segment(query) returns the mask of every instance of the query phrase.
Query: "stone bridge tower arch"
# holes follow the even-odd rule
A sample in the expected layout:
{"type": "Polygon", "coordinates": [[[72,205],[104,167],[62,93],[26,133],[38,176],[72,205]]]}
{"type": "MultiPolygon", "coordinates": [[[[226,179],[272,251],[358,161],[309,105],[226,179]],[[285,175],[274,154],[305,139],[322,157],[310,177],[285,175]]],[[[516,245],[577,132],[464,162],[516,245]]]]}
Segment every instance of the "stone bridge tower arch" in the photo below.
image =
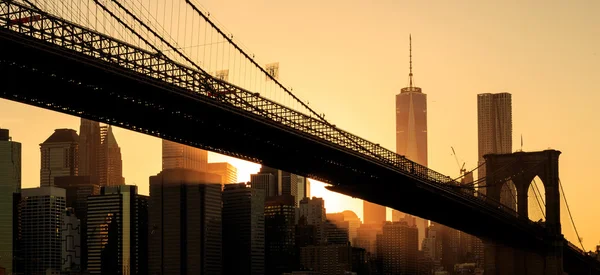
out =
{"type": "MultiPolygon", "coordinates": [[[[510,154],[489,154],[484,156],[486,168],[485,191],[487,198],[496,202],[500,201],[502,187],[508,179],[512,180],[516,188],[517,204],[516,216],[520,219],[529,220],[528,190],[533,180],[536,176],[541,180],[545,190],[545,209],[546,217],[544,235],[545,251],[541,251],[544,259],[543,270],[541,274],[551,274],[561,275],[563,271],[563,245],[564,239],[561,232],[560,213],[560,193],[558,160],[561,152],[556,150],[546,150],[535,152],[517,152],[510,154]]],[[[503,265],[510,264],[522,274],[539,274],[535,272],[525,272],[527,259],[525,252],[513,251],[511,254],[522,256],[506,261],[494,256],[494,263],[503,265]]],[[[497,274],[505,274],[496,269],[489,273],[486,268],[486,273],[497,274]]],[[[495,248],[492,255],[500,253],[499,249],[495,248]]],[[[486,263],[488,255],[486,251],[486,263]]]]}
{"type": "Polygon", "coordinates": [[[556,150],[546,150],[537,152],[517,152],[510,154],[489,154],[484,156],[486,163],[486,169],[488,172],[486,176],[486,196],[491,199],[496,201],[500,201],[500,197],[502,185],[510,178],[514,184],[517,190],[517,214],[519,218],[528,219],[528,190],[534,178],[538,176],[541,180],[545,189],[546,212],[546,226],[548,233],[561,235],[560,212],[560,195],[558,159],[561,152],[556,150]]]}

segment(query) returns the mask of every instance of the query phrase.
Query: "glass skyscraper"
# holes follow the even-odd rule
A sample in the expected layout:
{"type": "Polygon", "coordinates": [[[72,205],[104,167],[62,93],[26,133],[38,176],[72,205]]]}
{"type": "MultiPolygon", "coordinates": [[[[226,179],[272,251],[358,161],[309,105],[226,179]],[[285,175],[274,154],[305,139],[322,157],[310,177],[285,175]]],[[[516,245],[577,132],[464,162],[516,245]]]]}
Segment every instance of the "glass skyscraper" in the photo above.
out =
{"type": "MultiPolygon", "coordinates": [[[[396,153],[405,156],[412,161],[424,166],[428,166],[427,131],[427,95],[423,93],[421,88],[413,86],[412,59],[412,44],[410,44],[410,61],[409,86],[401,89],[400,93],[396,95],[396,153]]],[[[419,243],[418,247],[421,248],[423,239],[425,238],[425,231],[428,225],[427,221],[418,217],[416,221],[419,234],[419,243]]],[[[394,221],[398,221],[401,217],[400,213],[394,210],[392,214],[394,221]]]]}

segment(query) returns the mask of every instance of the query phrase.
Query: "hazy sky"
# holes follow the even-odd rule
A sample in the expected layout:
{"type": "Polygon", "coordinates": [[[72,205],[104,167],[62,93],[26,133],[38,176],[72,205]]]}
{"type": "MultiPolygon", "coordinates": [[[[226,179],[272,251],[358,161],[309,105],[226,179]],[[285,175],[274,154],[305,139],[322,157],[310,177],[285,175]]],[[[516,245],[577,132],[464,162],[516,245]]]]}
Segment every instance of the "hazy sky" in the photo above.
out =
{"type": "MultiPolygon", "coordinates": [[[[600,92],[600,2],[596,1],[391,1],[291,1],[201,0],[202,5],[231,32],[255,53],[261,63],[280,62],[280,79],[300,97],[340,127],[394,150],[395,142],[394,95],[408,83],[408,34],[412,32],[415,82],[428,96],[429,165],[433,169],[451,176],[458,176],[458,168],[449,146],[455,147],[461,163],[465,160],[467,167],[474,167],[477,161],[476,93],[510,92],[513,96],[513,114],[514,150],[519,149],[522,133],[525,151],[553,148],[563,152],[560,159],[560,174],[576,224],[588,250],[600,242],[600,213],[595,205],[600,189],[594,181],[600,150],[599,100],[600,92]]],[[[14,139],[23,143],[23,187],[39,186],[39,145],[57,128],[79,128],[79,119],[0,99],[0,127],[9,128],[14,139]]],[[[115,134],[122,149],[126,182],[138,185],[142,193],[148,193],[148,177],[160,172],[160,140],[121,129],[115,129],[115,134]]],[[[313,195],[325,197],[328,213],[349,209],[362,216],[361,201],[325,192],[322,185],[314,184],[313,195]]],[[[236,162],[243,181],[260,166],[236,162]]],[[[563,218],[563,233],[572,241],[576,241],[572,228],[563,218]]],[[[211,162],[224,159],[211,155],[211,162]]]]}

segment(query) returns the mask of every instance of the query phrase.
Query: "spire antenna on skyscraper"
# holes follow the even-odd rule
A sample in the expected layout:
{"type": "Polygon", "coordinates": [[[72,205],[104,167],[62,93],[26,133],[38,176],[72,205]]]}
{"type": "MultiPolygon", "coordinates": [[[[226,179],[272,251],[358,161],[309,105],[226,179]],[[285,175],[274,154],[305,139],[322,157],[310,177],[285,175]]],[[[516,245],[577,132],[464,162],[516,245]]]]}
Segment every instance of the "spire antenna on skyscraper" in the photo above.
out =
{"type": "Polygon", "coordinates": [[[412,89],[413,85],[413,81],[412,64],[412,41],[411,34],[409,34],[409,87],[411,91],[412,89]]]}

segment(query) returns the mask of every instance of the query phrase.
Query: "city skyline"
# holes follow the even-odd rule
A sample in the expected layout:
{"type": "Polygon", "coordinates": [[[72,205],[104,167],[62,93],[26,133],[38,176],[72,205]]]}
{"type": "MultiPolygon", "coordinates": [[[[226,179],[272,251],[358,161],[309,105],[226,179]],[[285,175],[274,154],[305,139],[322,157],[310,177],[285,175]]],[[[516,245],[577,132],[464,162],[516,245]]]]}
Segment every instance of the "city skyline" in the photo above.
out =
{"type": "MultiPolygon", "coordinates": [[[[551,147],[563,151],[561,174],[576,222],[588,248],[596,244],[598,216],[588,213],[586,204],[591,202],[598,190],[591,183],[590,165],[592,152],[599,152],[600,148],[594,142],[594,134],[600,130],[595,124],[589,123],[589,128],[581,129],[568,121],[581,121],[590,115],[585,112],[596,114],[592,104],[598,95],[588,95],[584,91],[597,90],[596,84],[590,81],[598,70],[598,57],[592,49],[598,46],[598,40],[581,40],[582,34],[590,35],[592,28],[575,25],[568,32],[575,31],[574,37],[580,41],[577,48],[557,40],[560,35],[544,33],[540,35],[548,52],[535,54],[529,59],[521,57],[523,51],[530,53],[537,43],[525,40],[530,44],[507,43],[507,49],[498,50],[494,45],[495,39],[486,39],[463,41],[466,45],[443,48],[448,35],[421,31],[424,40],[417,45],[426,59],[419,66],[431,71],[422,73],[425,80],[419,80],[419,85],[436,94],[430,93],[430,141],[433,137],[430,149],[430,167],[445,174],[456,175],[456,166],[449,147],[455,146],[458,156],[467,162],[467,167],[475,167],[476,135],[475,95],[479,93],[508,91],[513,93],[515,123],[513,141],[519,140],[522,132],[524,137],[524,151],[545,149],[551,147]],[[472,81],[482,64],[496,64],[494,73],[486,74],[481,81],[472,81]],[[571,134],[555,135],[557,121],[564,133],[581,133],[580,141],[589,145],[584,147],[572,142],[571,134]],[[566,113],[549,111],[553,109],[563,110],[563,104],[574,103],[584,95],[589,97],[585,100],[577,103],[578,108],[568,109],[566,113]],[[516,67],[521,67],[521,72],[529,70],[535,74],[516,74],[510,82],[504,77],[516,67]],[[533,70],[554,63],[562,64],[570,70],[543,69],[533,70]],[[565,100],[562,91],[573,91],[574,96],[565,100]],[[463,69],[456,70],[452,67],[459,62],[465,62],[463,69]],[[469,53],[473,59],[482,59],[481,64],[472,60],[463,60],[469,53]],[[563,53],[570,52],[568,60],[560,54],[549,54],[553,51],[563,53]],[[457,87],[470,92],[461,94],[455,93],[457,87]],[[553,84],[539,82],[543,79],[554,79],[553,84]],[[482,54],[493,51],[497,56],[483,56],[482,54]],[[516,49],[517,55],[506,58],[516,49]],[[430,64],[441,61],[437,68],[430,64]],[[535,97],[543,92],[544,98],[535,97]],[[450,133],[461,133],[451,137],[450,133]]],[[[393,116],[389,115],[387,99],[405,84],[397,77],[404,74],[402,67],[386,72],[378,71],[379,75],[369,79],[385,79],[385,83],[369,87],[371,80],[355,83],[353,88],[342,81],[350,77],[329,74],[314,64],[302,68],[302,62],[274,50],[273,55],[283,56],[277,59],[286,64],[286,70],[281,77],[300,91],[301,98],[309,99],[312,104],[324,106],[337,98],[339,107],[319,108],[327,111],[327,116],[339,126],[370,140],[379,141],[384,147],[393,148],[393,135],[388,134],[393,116]],[[317,84],[332,83],[317,88],[316,84],[303,83],[293,75],[313,78],[317,84]],[[357,91],[361,90],[377,91],[374,96],[357,91]],[[363,107],[361,114],[355,114],[349,111],[363,107]],[[378,117],[385,118],[375,123],[371,122],[378,117]],[[302,94],[312,90],[318,90],[311,94],[302,94]],[[318,74],[325,75],[327,79],[319,78],[318,74]]],[[[18,121],[41,132],[66,127],[77,129],[69,120],[74,118],[2,100],[0,104],[1,127],[11,129],[11,134],[25,148],[23,187],[36,186],[30,174],[37,175],[35,166],[29,163],[40,160],[32,158],[31,147],[33,133],[23,131],[18,121]]],[[[123,149],[124,172],[129,184],[136,184],[142,187],[146,186],[148,176],[160,170],[154,162],[159,162],[160,158],[149,157],[156,152],[140,152],[147,149],[149,144],[159,144],[160,140],[114,128],[123,149]],[[148,167],[140,170],[140,166],[126,164],[141,161],[148,167]]],[[[268,48],[260,46],[256,39],[265,39],[264,34],[255,38],[247,37],[255,34],[231,19],[246,5],[224,12],[226,4],[206,2],[206,6],[216,14],[232,30],[260,52],[266,53],[268,48]]],[[[387,49],[375,57],[382,59],[386,54],[385,63],[392,59],[403,65],[403,51],[399,50],[397,56],[387,49]]],[[[335,195],[326,195],[327,209],[338,212],[332,205],[343,200],[347,206],[351,200],[335,195]]],[[[542,18],[552,18],[559,8],[553,5],[554,9],[543,10],[537,14],[542,18]]],[[[332,62],[338,56],[332,56],[327,70],[339,70],[343,72],[342,62],[332,62]]],[[[283,46],[295,43],[293,37],[281,42],[270,37],[269,43],[283,46]]],[[[522,30],[515,35],[526,39],[528,33],[536,30],[534,25],[531,30],[522,30]]],[[[572,20],[567,24],[581,24],[585,20],[594,20],[584,16],[578,20],[572,20]]],[[[564,230],[567,237],[573,240],[573,234],[568,232],[570,227],[565,223],[564,230]]],[[[366,62],[365,67],[376,68],[382,63],[366,62]]],[[[575,8],[563,7],[567,11],[565,16],[573,15],[575,8]]],[[[494,26],[506,31],[516,23],[512,22],[506,26],[494,26]]],[[[282,5],[273,7],[283,12],[291,7],[282,5]]],[[[407,28],[415,26],[407,26],[392,33],[408,33],[407,28]]],[[[489,6],[481,4],[475,7],[489,12],[489,6]]],[[[338,44],[334,43],[321,51],[326,53],[338,44]]],[[[347,12],[353,15],[358,14],[356,6],[347,12]]],[[[466,31],[478,33],[481,29],[473,27],[466,31]]],[[[328,4],[324,8],[320,13],[333,9],[328,4]]],[[[254,27],[262,30],[258,25],[267,23],[259,20],[254,27]]],[[[402,48],[392,41],[388,47],[402,48]]],[[[359,68],[350,75],[366,71],[359,68]]],[[[519,11],[515,11],[509,15],[517,17],[519,11]]],[[[348,41],[349,35],[344,35],[342,41],[348,41]]],[[[34,146],[43,141],[38,137],[34,146]]],[[[308,55],[311,50],[299,51],[308,55]]],[[[351,20],[340,20],[349,25],[351,20]]],[[[586,10],[580,6],[580,13],[586,10]]],[[[434,8],[434,14],[441,12],[434,8]]],[[[313,192],[316,197],[323,195],[313,192]]],[[[268,55],[258,55],[273,59],[268,55]]],[[[250,10],[255,13],[256,6],[250,10]]]]}

